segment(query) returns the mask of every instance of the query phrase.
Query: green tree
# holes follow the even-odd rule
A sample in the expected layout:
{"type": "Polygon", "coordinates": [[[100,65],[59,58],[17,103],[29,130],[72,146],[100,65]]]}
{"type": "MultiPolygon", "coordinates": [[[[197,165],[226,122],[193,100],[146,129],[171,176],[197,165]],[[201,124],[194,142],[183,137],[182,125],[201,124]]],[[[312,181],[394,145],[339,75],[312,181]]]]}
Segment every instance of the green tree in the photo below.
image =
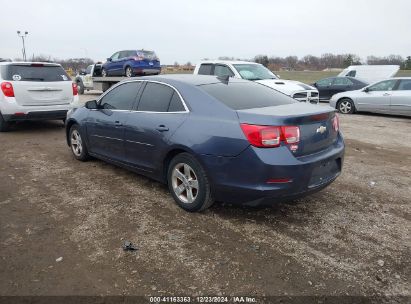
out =
{"type": "Polygon", "coordinates": [[[404,68],[407,70],[411,70],[411,56],[408,56],[406,60],[405,61],[404,68]]]}

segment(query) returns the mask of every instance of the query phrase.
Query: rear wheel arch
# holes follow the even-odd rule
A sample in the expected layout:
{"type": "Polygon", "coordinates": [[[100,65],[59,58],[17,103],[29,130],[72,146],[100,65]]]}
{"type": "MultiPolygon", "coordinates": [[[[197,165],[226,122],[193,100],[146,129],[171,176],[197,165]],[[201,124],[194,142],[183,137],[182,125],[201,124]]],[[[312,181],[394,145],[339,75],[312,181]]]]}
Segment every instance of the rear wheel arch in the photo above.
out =
{"type": "Polygon", "coordinates": [[[179,154],[184,153],[188,153],[192,154],[187,150],[182,148],[174,148],[168,152],[164,158],[163,162],[162,173],[162,179],[166,184],[167,182],[167,178],[168,168],[171,161],[171,160],[179,154]]]}

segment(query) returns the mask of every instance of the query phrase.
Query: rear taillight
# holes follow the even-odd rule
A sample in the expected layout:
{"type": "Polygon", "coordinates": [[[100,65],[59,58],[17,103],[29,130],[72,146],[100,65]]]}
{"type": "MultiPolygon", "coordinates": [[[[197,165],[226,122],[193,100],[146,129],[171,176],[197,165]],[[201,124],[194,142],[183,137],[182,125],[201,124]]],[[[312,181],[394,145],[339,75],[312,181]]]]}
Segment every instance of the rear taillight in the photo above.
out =
{"type": "Polygon", "coordinates": [[[276,147],[280,146],[281,142],[285,142],[287,144],[295,144],[299,142],[300,138],[300,132],[298,126],[266,126],[246,124],[241,124],[242,130],[250,144],[256,147],[269,148],[276,147]]]}
{"type": "Polygon", "coordinates": [[[6,97],[14,97],[14,90],[12,84],[9,82],[2,82],[1,85],[1,89],[3,93],[6,97]]]}
{"type": "Polygon", "coordinates": [[[339,131],[339,118],[337,113],[335,113],[335,115],[332,120],[332,125],[334,130],[337,132],[339,131]]]}
{"type": "Polygon", "coordinates": [[[74,96],[78,95],[78,87],[76,83],[72,83],[72,87],[73,95],[74,96]]]}

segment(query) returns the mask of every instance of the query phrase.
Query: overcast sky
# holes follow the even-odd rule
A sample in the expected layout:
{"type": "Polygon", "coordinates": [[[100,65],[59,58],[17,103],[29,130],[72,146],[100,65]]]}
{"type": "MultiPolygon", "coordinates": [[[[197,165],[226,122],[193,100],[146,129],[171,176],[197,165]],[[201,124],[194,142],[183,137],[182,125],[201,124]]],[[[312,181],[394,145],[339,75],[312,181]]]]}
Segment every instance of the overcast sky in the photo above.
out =
{"type": "Polygon", "coordinates": [[[220,56],[231,56],[241,58],[252,58],[258,54],[282,56],[293,55],[300,57],[308,54],[319,55],[327,52],[336,53],[355,53],[365,59],[367,55],[385,56],[390,54],[411,55],[411,1],[407,0],[284,0],[280,1],[258,0],[103,0],[44,0],[38,1],[0,0],[2,10],[0,14],[0,57],[16,58],[21,56],[21,41],[16,34],[16,30],[29,31],[26,43],[26,52],[28,56],[44,54],[59,58],[89,57],[95,60],[102,60],[121,49],[143,49],[155,50],[164,64],[195,62],[203,58],[216,58],[220,56]]]}

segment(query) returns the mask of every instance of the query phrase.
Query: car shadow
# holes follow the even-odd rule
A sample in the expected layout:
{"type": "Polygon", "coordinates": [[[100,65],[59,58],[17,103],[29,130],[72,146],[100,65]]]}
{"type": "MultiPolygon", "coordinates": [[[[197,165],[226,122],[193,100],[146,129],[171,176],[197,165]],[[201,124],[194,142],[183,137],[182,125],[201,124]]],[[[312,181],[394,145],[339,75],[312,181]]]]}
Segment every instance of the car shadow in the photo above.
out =
{"type": "Polygon", "coordinates": [[[392,118],[396,118],[406,120],[411,118],[410,116],[400,115],[385,114],[381,113],[365,112],[360,112],[353,115],[359,115],[371,117],[379,117],[392,118]]]}
{"type": "Polygon", "coordinates": [[[53,132],[57,130],[64,130],[64,124],[62,120],[54,120],[52,121],[21,121],[13,123],[10,126],[10,132],[36,133],[40,131],[43,132],[53,132]]]}

